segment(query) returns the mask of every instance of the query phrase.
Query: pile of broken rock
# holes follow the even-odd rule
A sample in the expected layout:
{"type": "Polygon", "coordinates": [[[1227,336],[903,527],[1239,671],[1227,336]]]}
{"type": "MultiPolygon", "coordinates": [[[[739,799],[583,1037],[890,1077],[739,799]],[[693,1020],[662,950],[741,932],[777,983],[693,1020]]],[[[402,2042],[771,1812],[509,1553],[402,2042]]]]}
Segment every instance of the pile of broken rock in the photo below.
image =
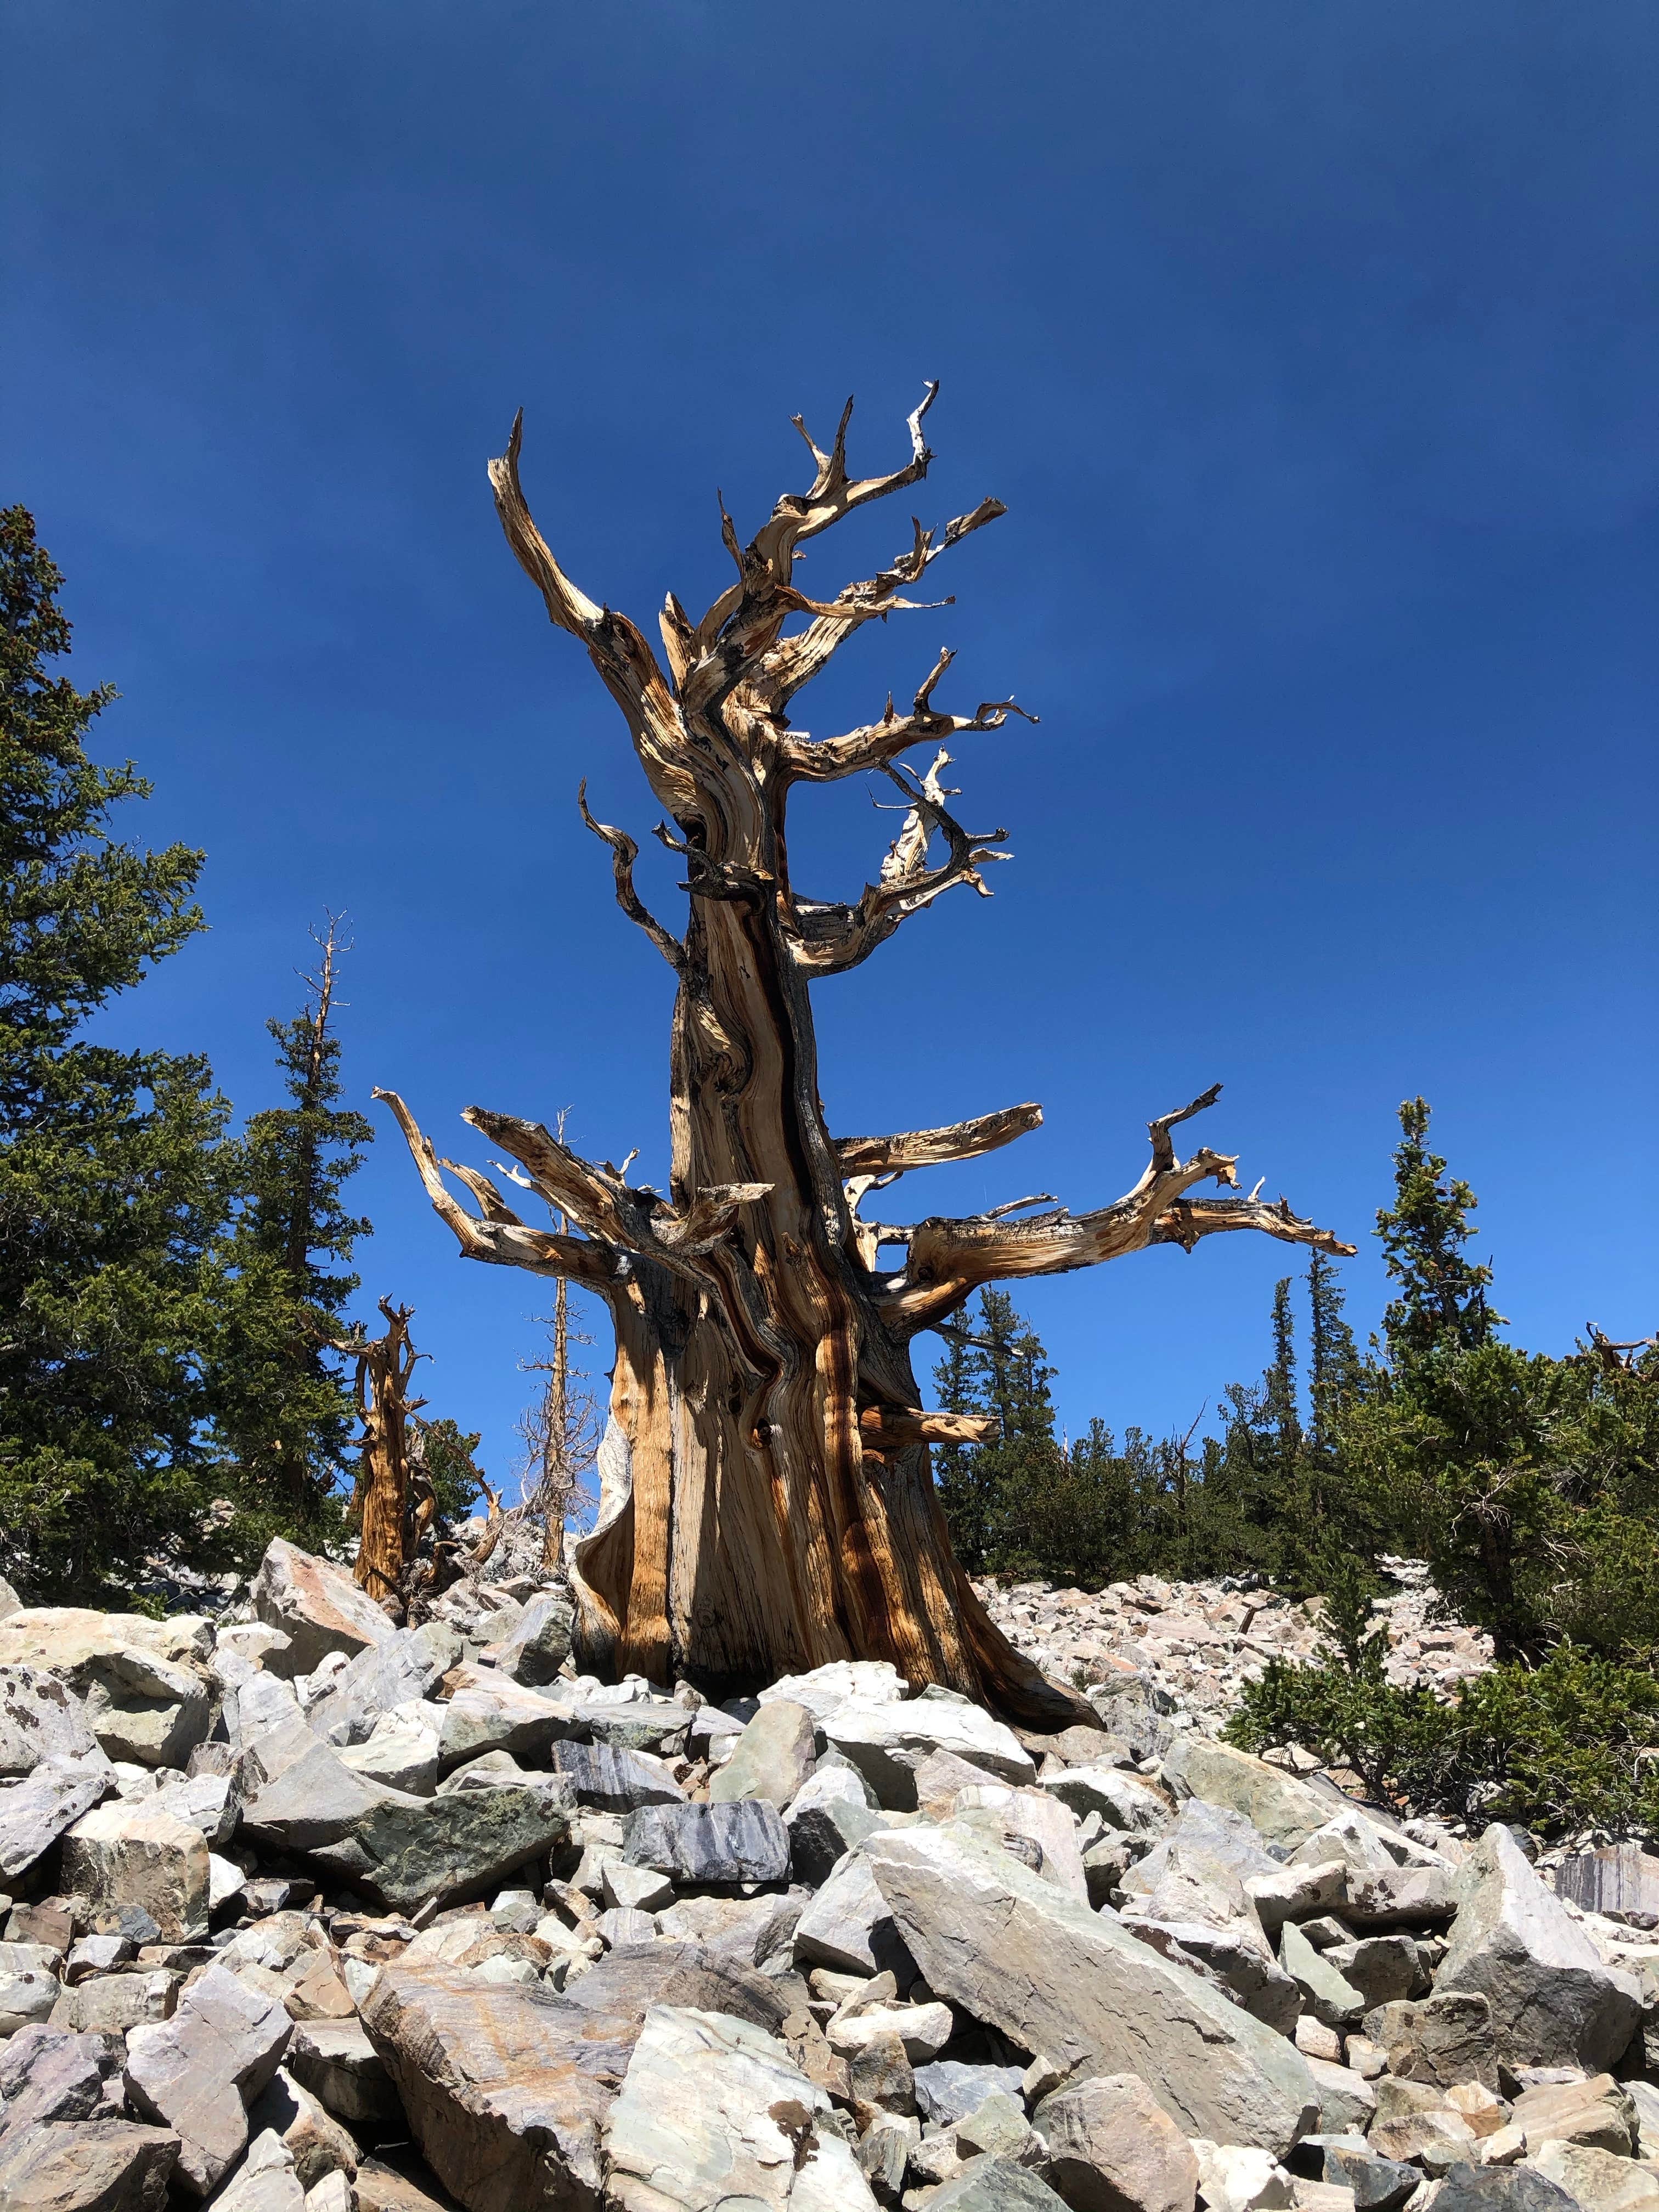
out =
{"type": "Polygon", "coordinates": [[[1659,1904],[1659,1864],[1632,1846],[1570,1856],[1545,1876],[1507,1828],[1470,1841],[1218,1744],[1121,1681],[1101,1695],[1102,1724],[1038,1737],[878,1663],[836,1663],[723,1707],[636,1678],[606,1685],[573,1670],[568,1597],[528,1581],[462,1590],[441,1617],[399,1629],[336,1567],[274,1544],[245,1604],[215,1620],[12,1607],[0,1626],[0,2212],[143,2212],[210,2203],[219,2212],[855,2212],[880,2204],[971,2212],[1066,2205],[1076,2212],[1421,2211],[1659,2212],[1659,1945],[1642,1936],[1659,1904]]]}

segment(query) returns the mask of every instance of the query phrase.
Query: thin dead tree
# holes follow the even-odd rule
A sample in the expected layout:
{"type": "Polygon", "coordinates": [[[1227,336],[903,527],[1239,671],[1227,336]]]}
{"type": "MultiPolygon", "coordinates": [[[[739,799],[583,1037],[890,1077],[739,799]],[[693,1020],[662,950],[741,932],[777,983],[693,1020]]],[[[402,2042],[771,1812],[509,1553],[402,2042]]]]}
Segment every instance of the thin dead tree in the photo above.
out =
{"type": "MultiPolygon", "coordinates": [[[[588,1391],[572,1388],[571,1346],[592,1341],[571,1326],[568,1282],[563,1276],[556,1281],[553,1314],[546,1318],[550,1358],[520,1361],[521,1370],[546,1376],[540,1395],[521,1414],[515,1428],[525,1447],[523,1506],[514,1510],[540,1525],[543,1534],[542,1564],[544,1570],[555,1570],[562,1561],[564,1532],[571,1515],[586,1498],[582,1477],[593,1461],[599,1434],[596,1401],[588,1391]]],[[[555,1212],[554,1226],[558,1234],[568,1234],[570,1224],[563,1212],[555,1212]]],[[[556,1139],[563,1142],[568,1109],[561,1109],[556,1122],[556,1139]]],[[[495,1163],[500,1170],[528,1187],[527,1178],[495,1163]]]]}
{"type": "Polygon", "coordinates": [[[912,1340],[957,1314],[980,1285],[1088,1267],[1148,1247],[1247,1228],[1334,1253],[1353,1249],[1261,1195],[1196,1197],[1200,1183],[1236,1184],[1234,1158],[1204,1147],[1180,1158],[1173,1133],[1214,1101],[1218,1086],[1150,1124],[1151,1161],[1124,1197],[1083,1216],[1019,1201],[974,1216],[890,1224],[861,1218],[865,1198],[913,1170],[981,1155],[1039,1126],[1040,1108],[1024,1103],[938,1129],[878,1136],[832,1136],[820,1102],[810,986],[857,967],[906,921],[958,884],[981,893],[1004,834],[964,829],[940,780],[951,742],[1024,712],[1008,698],[956,714],[934,703],[953,655],[942,652],[907,709],[820,742],[791,724],[794,696],[864,625],[899,610],[935,560],[1005,511],[992,499],[933,531],[921,525],[891,565],[820,600],[792,580],[798,549],[846,517],[922,479],[932,385],[909,422],[910,458],[891,474],[854,479],[846,462],[849,404],[828,453],[812,444],[810,488],[785,496],[747,545],[720,512],[733,580],[696,622],[669,595],[660,617],[661,658],[629,618],[591,599],[568,577],[537,528],[520,487],[520,423],[490,474],[506,537],[556,626],[580,641],[621,710],[647,781],[672,822],[655,833],[684,862],[690,912],[680,937],[649,913],[635,887],[635,838],[580,811],[612,856],[617,902],[672,967],[678,984],[670,1047],[672,1160],[668,1195],[629,1182],[625,1169],[580,1158],[539,1124],[478,1106],[465,1115],[570,1229],[527,1226],[488,1175],[440,1158],[401,1099],[387,1091],[432,1202],[468,1256],[576,1281],[608,1302],[617,1338],[596,1526],[574,1549],[580,1663],[738,1689],[845,1657],[888,1659],[911,1681],[945,1684],[1032,1722],[1065,1717],[1076,1705],[995,1630],[953,1557],[928,1467],[928,1442],[979,1425],[924,1410],[911,1363],[912,1340]],[[908,816],[874,882],[851,902],[808,897],[791,879],[785,815],[793,787],[874,772],[898,789],[908,816]],[[934,748],[933,767],[919,774],[902,757],[921,744],[934,748]]]}
{"type": "Polygon", "coordinates": [[[382,1336],[370,1340],[361,1328],[337,1346],[356,1361],[356,1393],[362,1429],[358,1475],[352,1510],[361,1537],[354,1577],[378,1602],[401,1601],[405,1567],[410,1553],[411,1525],[421,1501],[411,1498],[411,1474],[412,1417],[427,1401],[410,1396],[409,1384],[419,1358],[409,1337],[413,1310],[381,1297],[378,1307],[387,1326],[382,1336]]]}

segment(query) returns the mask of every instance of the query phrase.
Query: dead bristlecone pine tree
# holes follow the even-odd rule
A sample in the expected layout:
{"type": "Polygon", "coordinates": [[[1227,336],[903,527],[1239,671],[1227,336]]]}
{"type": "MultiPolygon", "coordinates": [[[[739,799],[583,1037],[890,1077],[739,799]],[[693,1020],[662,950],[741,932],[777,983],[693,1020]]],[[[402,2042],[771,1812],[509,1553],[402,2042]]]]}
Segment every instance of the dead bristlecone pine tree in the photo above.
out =
{"type": "Polygon", "coordinates": [[[811,986],[860,965],[906,921],[956,884],[977,889],[1001,831],[971,834],[947,811],[943,744],[1023,712],[1009,699],[955,714],[933,703],[952,655],[942,652],[908,711],[817,742],[790,725],[794,696],[864,624],[898,609],[935,559],[1005,512],[995,500],[913,539],[885,570],[820,600],[791,580],[798,549],[853,513],[923,479],[930,388],[909,422],[910,459],[890,475],[852,478],[845,455],[850,402],[828,453],[813,446],[811,487],[784,496],[746,547],[722,515],[736,578],[695,623],[671,593],[660,617],[661,657],[632,623],[571,582],[540,534],[520,486],[520,425],[489,473],[506,537],[556,625],[580,641],[621,711],[647,782],[676,827],[659,833],[684,862],[690,911],[679,937],[647,911],[634,885],[635,840],[581,812],[612,853],[617,902],[674,969],[678,986],[670,1044],[672,1171],[667,1197],[576,1155],[539,1123],[477,1106],[464,1115],[568,1231],[527,1225],[487,1175],[439,1158],[400,1097],[387,1091],[435,1209],[471,1257],[570,1279],[609,1302],[617,1342],[596,1527],[574,1547],[578,1658],[586,1668],[670,1680],[678,1671],[722,1695],[844,1658],[890,1660],[912,1682],[944,1684],[1028,1721],[1056,1723],[1078,1709],[994,1627],[953,1556],[930,1474],[928,1440],[983,1437],[984,1423],[921,1409],[912,1340],[956,1316],[979,1285],[1089,1266],[1147,1248],[1245,1228],[1334,1253],[1352,1250],[1279,1201],[1191,1194],[1204,1182],[1234,1186],[1234,1159],[1206,1148],[1180,1158],[1172,1135],[1217,1090],[1151,1123],[1151,1159],[1132,1191],[1099,1211],[1018,1218],[1018,1207],[899,1227],[861,1219],[860,1202],[907,1171],[986,1153],[1039,1126],[1040,1108],[1023,1103],[943,1128],[880,1136],[836,1136],[821,1106],[811,986]],[[792,884],[785,820],[794,787],[876,772],[898,787],[909,811],[878,877],[849,903],[805,896],[792,884]],[[936,750],[921,773],[902,758],[917,746],[936,750]]]}

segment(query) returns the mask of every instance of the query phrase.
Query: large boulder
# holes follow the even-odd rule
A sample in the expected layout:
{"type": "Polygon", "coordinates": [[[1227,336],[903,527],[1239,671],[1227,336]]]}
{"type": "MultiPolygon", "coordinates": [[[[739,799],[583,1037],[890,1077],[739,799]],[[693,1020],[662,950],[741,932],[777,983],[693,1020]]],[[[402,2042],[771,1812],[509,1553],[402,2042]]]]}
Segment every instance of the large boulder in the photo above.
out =
{"type": "Polygon", "coordinates": [[[1041,2170],[1073,2212],[1193,2212],[1198,2183],[1199,2162],[1188,2139],[1136,2074],[1097,2075],[1046,2098],[1033,2114],[1036,2128],[1047,2142],[1049,2154],[1041,2170]]]}
{"type": "Polygon", "coordinates": [[[655,2002],[690,2004],[753,2021],[773,2033],[782,2012],[769,1984],[687,1945],[660,1942],[598,1965],[566,1996],[542,1984],[488,1984],[463,1970],[392,1963],[382,1969],[362,2002],[362,2023],[395,2084],[413,2138],[437,2176],[470,2212],[521,2212],[536,2205],[598,2212],[602,2191],[604,2121],[647,2013],[655,2002]]]}
{"type": "Polygon", "coordinates": [[[861,1772],[884,1808],[898,1810],[914,1809],[916,1804],[915,1769],[932,1751],[950,1750],[996,1779],[1024,1784],[1036,1780],[1036,1764],[1012,1731],[980,1707],[949,1696],[926,1695],[914,1700],[878,1704],[850,1699],[830,1711],[819,1723],[829,1743],[861,1772]]]}
{"type": "Polygon", "coordinates": [[[110,1759],[155,1766],[183,1766],[192,1747],[205,1737],[211,1717],[211,1685],[201,1656],[209,1648],[209,1626],[195,1615],[157,1622],[143,1616],[71,1607],[21,1609],[0,1623],[0,1667],[25,1667],[51,1674],[73,1689],[84,1702],[86,1723],[110,1759]]]}
{"type": "Polygon", "coordinates": [[[878,1834],[864,1847],[876,1882],[931,1989],[1029,2051],[1043,2053],[1067,2081],[1097,2074],[1137,2072],[1188,2136],[1284,2152],[1317,2121],[1318,2094],[1300,2052],[1202,1978],[1158,1956],[1111,1917],[1096,1913],[955,1822],[939,1827],[878,1834]]]}
{"type": "Polygon", "coordinates": [[[307,1749],[257,1791],[244,1808],[243,1828],[251,1839],[280,1851],[299,1856],[394,1911],[412,1911],[435,1897],[441,1903],[462,1901],[498,1886],[504,1875],[554,1849],[568,1833],[568,1811],[548,1778],[525,1778],[521,1784],[447,1791],[428,1799],[393,1790],[351,1769],[326,1746],[311,1737],[307,1749]]]}
{"type": "Polygon", "coordinates": [[[815,1754],[815,1726],[812,1716],[802,1705],[787,1699],[775,1699],[763,1705],[745,1728],[731,1756],[713,1777],[708,1791],[711,1802],[721,1802],[751,1798],[763,1799],[780,1810],[789,1804],[812,1771],[815,1754]]]}
{"type": "Polygon", "coordinates": [[[0,2206],[22,2212],[164,2212],[181,2145],[171,2130],[109,2117],[74,2123],[55,2123],[38,2128],[9,2128],[0,2138],[0,2206]]]}
{"type": "Polygon", "coordinates": [[[884,1824],[862,1777],[846,1766],[818,1767],[797,1793],[782,1816],[790,1840],[790,1868],[797,1879],[816,1888],[826,1881],[836,1863],[850,1850],[884,1824]]]}
{"type": "Polygon", "coordinates": [[[617,2212],[708,2212],[740,2204],[746,2212],[787,2205],[792,2212],[874,2212],[875,2199],[840,2130],[827,2093],[799,2070],[781,2043],[752,2025],[709,2011],[658,2005],[647,2014],[608,2127],[610,2199],[617,2212]]]}
{"type": "Polygon", "coordinates": [[[250,1988],[220,1966],[210,1966],[181,1996],[170,2021],[132,2029],[127,2038],[125,2084],[131,2106],[151,2121],[171,2127],[182,2141],[176,2183],[195,2198],[207,2197],[240,2156],[248,2141],[246,2108],[273,2078],[291,2037],[292,2024],[283,2005],[250,1988]]]}
{"type": "Polygon", "coordinates": [[[445,1678],[447,1694],[439,1751],[440,1771],[445,1773],[489,1751],[504,1750],[515,1759],[545,1763],[553,1743],[573,1734],[572,1708],[494,1669],[465,1662],[453,1668],[445,1678]]]}
{"type": "Polygon", "coordinates": [[[1437,1996],[1459,1991],[1486,1996],[1499,2060],[1510,2066],[1577,2066],[1593,2072],[1607,2068],[1622,2055],[1637,2028],[1642,2008],[1641,1988],[1632,1976],[1606,1965],[1592,1941],[1534,1871],[1509,1828],[1491,1825],[1462,1872],[1460,1904],[1436,1983],[1437,1996]]]}
{"type": "Polygon", "coordinates": [[[653,1869],[682,1882],[699,1885],[784,1881],[789,1874],[790,1839],[775,1804],[763,1799],[745,1799],[740,1802],[643,1807],[629,1815],[625,1825],[623,1856],[627,1865],[653,1869]]]}
{"type": "Polygon", "coordinates": [[[836,1972],[867,1976],[890,1970],[902,1987],[915,1978],[915,1962],[899,1934],[891,1907],[878,1881],[865,1849],[860,1848],[842,1859],[802,1912],[793,1934],[795,1960],[805,1969],[817,1965],[836,1972]]]}
{"type": "Polygon", "coordinates": [[[760,1705],[780,1700],[800,1705],[821,1724],[838,1708],[851,1702],[868,1706],[908,1700],[910,1687],[889,1661],[841,1661],[830,1662],[803,1674],[785,1676],[758,1693],[760,1705]]]}
{"type": "Polygon", "coordinates": [[[95,1744],[82,1700],[58,1676],[27,1663],[0,1666],[0,1777],[27,1776],[47,1756],[83,1757],[95,1744]]]}
{"type": "Polygon", "coordinates": [[[202,1829],[143,1799],[101,1805],[84,1815],[69,1832],[63,1846],[63,1878],[66,1889],[85,1894],[95,1911],[116,1913],[135,1905],[150,1917],[163,1942],[183,1943],[205,1936],[209,1924],[210,1852],[202,1829]]]}
{"type": "Polygon", "coordinates": [[[381,1716],[398,1705],[426,1698],[461,1656],[461,1638],[447,1622],[433,1620],[416,1628],[398,1631],[360,1651],[305,1714],[310,1729],[338,1748],[366,1742],[381,1716]]]}
{"type": "Polygon", "coordinates": [[[1212,1807],[1224,1808],[1243,1815],[1267,1843],[1293,1848],[1304,1844],[1333,1816],[1332,1798],[1282,1770],[1240,1750],[1189,1730],[1176,1733],[1164,1755],[1161,1777],[1180,1798],[1196,1798],[1212,1807]]]}
{"type": "Polygon", "coordinates": [[[561,1587],[542,1591],[530,1600],[507,1634],[486,1648],[485,1656],[501,1672],[531,1687],[554,1683],[570,1653],[574,1627],[574,1607],[568,1591],[561,1587]]]}
{"type": "Polygon", "coordinates": [[[34,1864],[69,1827],[99,1803],[115,1784],[111,1761],[98,1746],[79,1757],[58,1753],[48,1754],[23,1781],[0,1790],[0,1877],[15,1877],[34,1864]]]}
{"type": "Polygon", "coordinates": [[[279,1538],[270,1544],[252,1586],[251,1597],[259,1620],[289,1637],[288,1646],[268,1649],[263,1660],[265,1669],[290,1678],[312,1673],[329,1653],[342,1650],[353,1657],[366,1648],[388,1641],[397,1632],[391,1619],[345,1571],[279,1538]]]}

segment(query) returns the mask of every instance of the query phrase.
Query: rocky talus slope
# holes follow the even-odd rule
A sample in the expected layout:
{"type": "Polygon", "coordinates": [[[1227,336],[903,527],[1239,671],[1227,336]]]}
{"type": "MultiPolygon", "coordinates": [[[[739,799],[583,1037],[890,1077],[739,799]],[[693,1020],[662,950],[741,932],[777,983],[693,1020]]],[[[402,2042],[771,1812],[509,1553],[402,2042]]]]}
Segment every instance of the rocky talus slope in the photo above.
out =
{"type": "MultiPolygon", "coordinates": [[[[396,1626],[335,1566],[274,1544],[245,1603],[169,1618],[0,1607],[0,2212],[864,2212],[880,2205],[962,2212],[1425,2211],[1659,2212],[1659,1862],[1631,1845],[1572,1854],[1542,1871],[1507,1828],[1470,1838],[1352,1802],[1328,1778],[1255,1759],[1215,1741],[1211,1726],[1245,1668],[1313,1641],[1308,1613],[1219,1588],[996,1592],[1000,1617],[1057,1674],[1088,1683],[1101,1723],[1038,1737],[875,1663],[828,1666],[722,1709],[684,1686],[576,1675],[566,1595],[529,1572],[455,1588],[418,1626],[396,1626]]],[[[1481,1662],[1474,1643],[1438,1643],[1411,1588],[1389,1602],[1395,1664],[1441,1675],[1481,1662]]]]}

